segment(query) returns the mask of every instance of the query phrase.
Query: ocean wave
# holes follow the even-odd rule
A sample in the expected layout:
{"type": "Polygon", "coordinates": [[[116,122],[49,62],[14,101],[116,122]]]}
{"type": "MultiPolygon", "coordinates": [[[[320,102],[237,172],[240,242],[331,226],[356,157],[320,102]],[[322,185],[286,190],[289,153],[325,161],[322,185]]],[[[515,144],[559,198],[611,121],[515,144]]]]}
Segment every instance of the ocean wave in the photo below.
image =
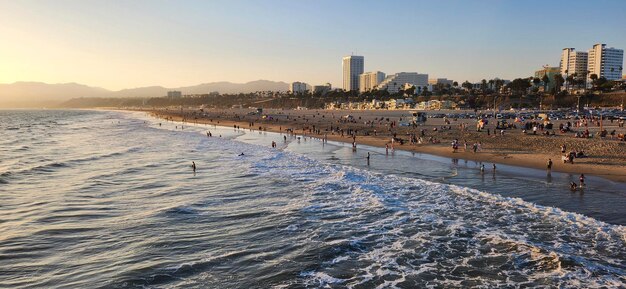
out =
{"type": "MultiPolygon", "coordinates": [[[[319,215],[319,237],[326,230],[354,229],[350,242],[362,244],[358,250],[348,247],[337,251],[317,270],[302,272],[301,277],[307,286],[377,287],[384,288],[402,287],[449,286],[457,287],[490,286],[497,284],[521,284],[527,286],[594,287],[626,285],[626,266],[622,263],[626,258],[626,227],[608,224],[583,215],[534,204],[518,198],[510,198],[464,187],[393,175],[385,175],[347,166],[328,164],[289,152],[274,152],[267,150],[269,156],[256,162],[252,168],[261,175],[289,179],[304,187],[302,200],[293,201],[309,203],[298,205],[308,214],[319,215]],[[350,275],[336,268],[356,266],[350,275]],[[333,222],[334,228],[326,228],[324,222],[333,222]]],[[[336,248],[347,241],[338,242],[332,239],[327,245],[336,248]]],[[[311,242],[327,242],[317,237],[312,237],[311,242]]]]}

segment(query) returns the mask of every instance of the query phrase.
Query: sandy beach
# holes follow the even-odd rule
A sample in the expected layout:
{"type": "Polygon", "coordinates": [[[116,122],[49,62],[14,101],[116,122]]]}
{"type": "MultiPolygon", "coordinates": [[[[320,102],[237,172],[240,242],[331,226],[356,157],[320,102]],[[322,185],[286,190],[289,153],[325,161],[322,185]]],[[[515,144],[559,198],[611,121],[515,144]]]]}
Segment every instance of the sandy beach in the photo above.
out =
{"type": "MultiPolygon", "coordinates": [[[[403,126],[399,124],[410,120],[410,111],[402,110],[349,111],[331,110],[294,110],[266,109],[261,113],[252,114],[252,109],[205,109],[167,110],[147,110],[155,117],[191,123],[211,124],[229,127],[237,126],[241,128],[285,133],[292,132],[296,134],[350,143],[356,140],[356,145],[368,145],[398,150],[412,151],[459,159],[464,159],[485,162],[486,166],[494,163],[541,169],[547,169],[548,158],[553,162],[552,171],[576,174],[589,174],[620,182],[626,182],[626,142],[608,138],[574,138],[574,132],[588,129],[592,134],[601,130],[595,122],[587,127],[574,128],[573,132],[561,133],[558,129],[558,125],[569,120],[552,121],[555,128],[554,135],[546,136],[539,130],[535,136],[530,131],[523,133],[521,128],[505,130],[503,135],[496,131],[494,118],[479,132],[476,128],[476,119],[455,119],[429,118],[424,124],[417,126],[403,126]],[[566,152],[584,150],[585,157],[575,159],[573,164],[562,162],[561,145],[566,145],[566,152]],[[421,138],[421,143],[411,144],[410,140],[413,135],[421,138]],[[459,142],[458,150],[454,151],[451,144],[455,139],[459,142]],[[476,153],[473,149],[474,144],[479,144],[476,153]]],[[[602,126],[609,131],[616,130],[617,134],[626,132],[625,128],[620,128],[617,123],[604,120],[602,126]]]]}

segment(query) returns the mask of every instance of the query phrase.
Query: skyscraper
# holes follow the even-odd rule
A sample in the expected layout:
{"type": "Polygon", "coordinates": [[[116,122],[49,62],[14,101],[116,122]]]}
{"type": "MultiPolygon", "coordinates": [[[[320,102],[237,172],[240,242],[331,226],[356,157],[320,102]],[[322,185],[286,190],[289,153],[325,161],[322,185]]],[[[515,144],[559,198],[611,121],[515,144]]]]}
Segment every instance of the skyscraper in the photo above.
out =
{"type": "Polygon", "coordinates": [[[359,77],[364,71],[364,56],[359,56],[352,55],[343,57],[343,64],[342,62],[343,70],[343,89],[347,91],[353,91],[351,90],[359,91],[359,77]]]}
{"type": "Polygon", "coordinates": [[[605,44],[595,44],[592,49],[589,50],[588,55],[588,66],[589,73],[587,76],[589,80],[592,74],[596,74],[598,78],[604,77],[608,80],[618,80],[621,78],[621,74],[623,67],[623,49],[607,48],[605,44]]]}

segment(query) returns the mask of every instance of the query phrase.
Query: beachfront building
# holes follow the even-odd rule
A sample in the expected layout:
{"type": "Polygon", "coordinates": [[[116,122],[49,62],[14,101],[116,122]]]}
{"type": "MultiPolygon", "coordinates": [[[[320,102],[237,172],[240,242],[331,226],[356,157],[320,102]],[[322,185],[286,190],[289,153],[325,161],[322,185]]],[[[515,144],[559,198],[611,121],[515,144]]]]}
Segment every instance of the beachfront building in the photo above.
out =
{"type": "Polygon", "coordinates": [[[372,90],[376,88],[378,84],[382,82],[383,81],[385,77],[385,73],[378,71],[374,71],[372,72],[368,72],[364,73],[359,76],[359,91],[362,92],[367,92],[372,90]]]}
{"type": "Polygon", "coordinates": [[[428,87],[428,74],[420,74],[416,72],[402,72],[387,76],[378,86],[378,90],[387,90],[391,94],[396,93],[406,85],[404,84],[409,84],[416,87],[416,92],[422,91],[424,87],[428,87]]]}
{"type": "Polygon", "coordinates": [[[565,78],[570,75],[576,75],[582,77],[586,76],[588,61],[588,53],[580,51],[575,51],[575,48],[563,48],[562,52],[560,64],[560,72],[563,76],[565,78]]]}
{"type": "Polygon", "coordinates": [[[307,84],[303,82],[292,82],[289,86],[289,92],[293,93],[294,94],[307,92],[307,84]]]}
{"type": "Polygon", "coordinates": [[[359,91],[359,77],[364,71],[364,56],[359,56],[351,55],[343,57],[342,67],[343,69],[343,89],[346,91],[359,91]]]}
{"type": "Polygon", "coordinates": [[[603,77],[608,80],[619,80],[622,74],[623,64],[623,49],[607,48],[605,44],[595,44],[588,52],[588,63],[587,68],[589,72],[587,75],[588,83],[591,84],[591,75],[594,74],[599,78],[603,77]]]}
{"type": "Polygon", "coordinates": [[[181,98],[182,96],[182,92],[180,91],[168,91],[167,93],[167,97],[170,98],[181,98]]]}
{"type": "MultiPolygon", "coordinates": [[[[536,78],[543,79],[544,75],[548,77],[547,89],[548,91],[552,91],[553,90],[555,86],[555,82],[554,77],[556,74],[560,74],[562,68],[558,67],[545,67],[540,70],[535,71],[534,76],[536,78]]],[[[542,91],[543,91],[544,86],[543,82],[539,88],[541,92],[542,91]]]]}
{"type": "Polygon", "coordinates": [[[316,85],[312,87],[312,93],[315,94],[324,95],[331,91],[332,89],[332,87],[330,83],[327,83],[323,85],[316,85]]]}
{"type": "Polygon", "coordinates": [[[430,86],[443,85],[448,85],[448,83],[451,87],[453,84],[453,80],[449,80],[446,78],[431,78],[433,79],[428,79],[428,84],[432,85],[430,86]]]}
{"type": "Polygon", "coordinates": [[[457,104],[455,102],[447,100],[431,100],[427,101],[423,101],[418,103],[415,107],[415,109],[420,110],[430,110],[455,109],[457,108],[457,104]]]}

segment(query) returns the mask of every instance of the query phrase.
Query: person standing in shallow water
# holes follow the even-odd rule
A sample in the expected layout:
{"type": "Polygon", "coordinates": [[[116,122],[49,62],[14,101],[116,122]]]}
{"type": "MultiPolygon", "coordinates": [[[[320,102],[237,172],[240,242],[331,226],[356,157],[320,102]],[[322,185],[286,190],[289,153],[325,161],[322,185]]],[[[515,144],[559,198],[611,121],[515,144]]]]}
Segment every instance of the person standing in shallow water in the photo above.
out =
{"type": "Polygon", "coordinates": [[[581,174],[579,178],[580,183],[579,187],[580,185],[581,188],[585,186],[585,178],[584,174],[581,174]]]}
{"type": "Polygon", "coordinates": [[[196,165],[194,161],[192,161],[192,165],[191,166],[194,173],[196,172],[196,165]]]}

